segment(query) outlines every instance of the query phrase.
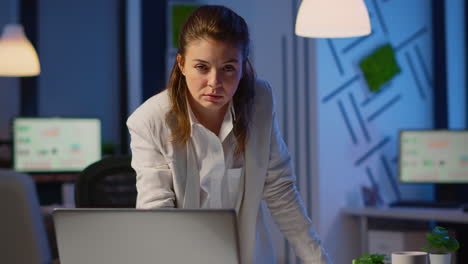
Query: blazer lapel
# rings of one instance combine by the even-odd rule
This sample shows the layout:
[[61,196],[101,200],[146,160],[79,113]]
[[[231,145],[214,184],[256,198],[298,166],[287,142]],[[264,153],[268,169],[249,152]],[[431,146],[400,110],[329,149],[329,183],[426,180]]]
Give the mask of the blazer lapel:
[[185,191],[186,181],[187,162],[187,158],[185,148],[179,148],[174,146],[173,151],[173,160],[171,164],[171,168],[173,175],[174,180],[173,185],[174,191],[176,195],[176,208],[184,208]]
[[188,142],[185,148],[174,147],[172,168],[171,168],[174,175],[174,189],[177,198],[176,205],[177,208],[199,208],[200,192],[200,178],[197,164],[193,150],[192,144]]
[[200,208],[200,178],[198,164],[196,160],[195,152],[193,144],[189,141],[186,146],[186,174],[185,185],[185,194],[183,202],[183,208]]
[[242,263],[254,263],[254,254],[255,246],[257,216],[260,210],[260,202],[263,197],[263,190],[268,166],[269,156],[269,147],[271,131],[272,104],[266,98],[265,94],[258,93],[256,97],[255,109],[252,118],[252,123],[255,128],[250,131],[249,138],[246,145],[245,160],[245,164],[244,193],[238,216],[239,224],[239,234],[240,240],[244,243],[240,243]]
[[264,151],[269,148],[261,144],[264,144],[254,131],[252,131],[248,144],[246,146],[245,158],[244,189],[242,201],[240,207],[238,218],[239,224],[239,234],[241,245],[240,243],[242,263],[253,263],[253,259],[255,247],[256,221],[259,210],[259,203],[262,198],[264,180],[265,182],[266,165],[268,154]]

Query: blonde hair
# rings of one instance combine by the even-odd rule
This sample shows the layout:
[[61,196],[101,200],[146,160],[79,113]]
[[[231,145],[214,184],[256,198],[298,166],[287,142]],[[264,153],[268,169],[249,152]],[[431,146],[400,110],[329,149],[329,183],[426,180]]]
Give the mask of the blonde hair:
[[[240,48],[243,56],[243,74],[239,83],[238,89],[233,97],[233,103],[235,111],[235,119],[233,123],[233,132],[237,140],[237,144],[235,154],[240,155],[245,152],[245,146],[247,142],[250,121],[255,93],[254,94],[255,74],[253,68],[248,59],[250,42],[248,28],[243,18],[238,15],[230,9],[223,6],[201,6],[194,11],[187,19],[180,32],[178,44],[178,53],[184,58],[187,45],[193,41],[203,39],[210,39],[227,42]],[[172,140],[180,145],[186,145],[190,137],[190,123],[188,115],[187,102],[187,96],[188,90],[185,78],[177,64],[177,59],[174,63],[170,76],[167,89],[169,94],[171,109],[166,116],[166,120],[171,128]]]

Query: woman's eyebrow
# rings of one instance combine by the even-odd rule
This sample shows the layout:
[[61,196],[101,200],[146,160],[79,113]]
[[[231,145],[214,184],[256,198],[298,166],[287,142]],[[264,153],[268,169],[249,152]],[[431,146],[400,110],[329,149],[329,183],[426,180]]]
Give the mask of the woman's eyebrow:
[[200,63],[205,63],[209,64],[210,63],[204,60],[198,59],[194,59],[191,61],[202,62]]
[[[237,59],[230,59],[224,62],[225,63],[239,63],[239,60]],[[203,63],[209,64],[209,62],[201,59],[192,59],[192,61]]]
[[224,62],[225,63],[239,63],[239,60],[237,59],[231,59]]

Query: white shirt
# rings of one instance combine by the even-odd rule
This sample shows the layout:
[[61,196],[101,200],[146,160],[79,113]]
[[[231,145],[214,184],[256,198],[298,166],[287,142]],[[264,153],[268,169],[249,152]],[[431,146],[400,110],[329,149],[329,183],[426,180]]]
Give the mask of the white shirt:
[[235,114],[232,103],[228,107],[218,136],[211,131],[200,124],[187,101],[190,122],[191,126],[191,142],[194,148],[195,160],[198,166],[200,178],[200,208],[206,208],[221,209],[234,208],[238,211],[240,204],[240,189],[242,176],[243,158],[235,158],[236,139],[233,133],[233,121]]

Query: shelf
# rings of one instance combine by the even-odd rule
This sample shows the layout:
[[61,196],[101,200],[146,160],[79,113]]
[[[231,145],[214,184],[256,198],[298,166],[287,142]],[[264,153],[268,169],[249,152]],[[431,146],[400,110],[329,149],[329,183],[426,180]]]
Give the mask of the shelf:
[[458,223],[468,223],[468,212],[464,212],[461,208],[454,209],[440,208],[432,208],[398,207],[393,207],[391,208],[343,208],[342,211],[345,215],[364,217],[387,218],[396,219],[417,220],[432,221],[436,221]]

